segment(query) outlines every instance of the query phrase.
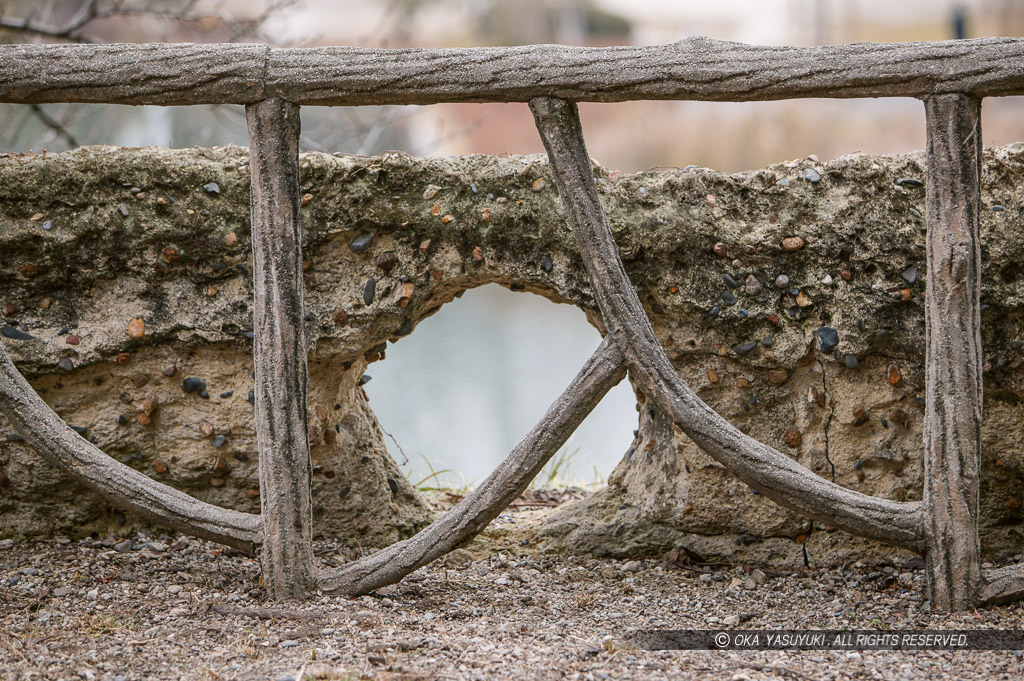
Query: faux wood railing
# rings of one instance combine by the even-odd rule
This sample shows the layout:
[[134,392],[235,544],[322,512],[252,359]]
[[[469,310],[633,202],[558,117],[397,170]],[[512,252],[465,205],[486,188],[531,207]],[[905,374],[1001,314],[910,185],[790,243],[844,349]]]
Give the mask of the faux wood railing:
[[[255,294],[255,401],[261,499],[260,516],[215,507],[161,484],[108,457],[62,422],[20,375],[0,345],[0,408],[27,443],[58,467],[118,505],[171,528],[247,550],[260,546],[265,588],[272,598],[298,597],[315,588],[358,595],[397,581],[476,535],[521,492],[604,395],[629,372],[638,385],[698,446],[744,481],[786,508],[857,535],[905,547],[925,556],[932,609],[961,609],[1024,598],[1024,564],[982,571],[978,530],[980,437],[982,394],[979,225],[982,97],[1024,94],[1024,40],[1004,39],[805,48],[748,46],[699,38],[659,47],[580,48],[559,46],[434,50],[376,50],[356,48],[274,49],[260,45],[21,45],[0,47],[0,101],[12,103],[81,102],[171,105],[233,103],[246,105],[250,137],[252,234]],[[299,105],[412,104],[529,101],[608,334],[568,388],[504,462],[462,502],[416,536],[334,570],[318,570],[313,559],[298,161]],[[924,496],[922,502],[895,502],[857,493],[825,480],[778,451],[743,434],[700,400],[674,369],[657,340],[621,261],[599,200],[575,102],[656,99],[743,101],[808,97],[917,97],[925,103],[927,132],[926,412],[924,426]]]

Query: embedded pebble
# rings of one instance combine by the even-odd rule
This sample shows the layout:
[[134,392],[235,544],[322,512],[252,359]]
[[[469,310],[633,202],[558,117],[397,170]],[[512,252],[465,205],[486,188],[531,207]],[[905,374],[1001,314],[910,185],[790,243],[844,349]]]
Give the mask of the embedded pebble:
[[819,348],[822,353],[829,353],[839,345],[839,338],[838,331],[831,327],[821,327],[815,332],[819,342]]
[[788,252],[793,252],[802,249],[805,244],[805,240],[799,236],[795,236],[791,237],[783,238],[782,245],[783,249]]
[[762,286],[756,277],[752,274],[747,277],[745,284],[745,289],[747,294],[753,296],[758,294],[762,291]]
[[423,194],[423,199],[428,200],[434,199],[441,190],[441,187],[431,184],[428,185]]
[[8,338],[15,340],[31,340],[35,337],[26,333],[10,325],[3,325],[0,329],[0,334]]
[[215,448],[221,448],[226,442],[226,437],[222,435],[217,435],[219,436],[215,437],[212,443]]
[[134,318],[129,322],[128,331],[129,336],[136,339],[141,338],[145,335],[145,323],[143,319],[139,318]]
[[767,336],[761,340],[762,346],[766,348],[771,348],[774,344],[774,340],[772,336]]
[[70,358],[66,357],[61,357],[58,361],[58,367],[62,370],[68,372],[72,371],[75,367],[73,362]]
[[727,253],[727,248],[725,242],[717,242],[713,248],[714,253],[719,256],[725,256]]
[[545,255],[542,259],[541,265],[544,272],[551,272],[553,268],[553,261],[550,255]]
[[374,235],[367,233],[355,237],[349,244],[349,248],[353,253],[360,254],[366,251],[374,241]]
[[375,262],[377,267],[385,271],[391,271],[398,263],[398,259],[393,251],[384,251],[378,255]]
[[206,381],[197,377],[188,377],[184,379],[182,386],[185,392],[190,393],[204,391],[207,387]]
[[729,287],[734,289],[739,287],[740,284],[733,277],[727,273],[723,273],[722,278]]
[[833,284],[833,280],[832,276],[827,274],[821,281],[821,283],[825,286],[830,286]]
[[775,281],[775,286],[780,289],[785,289],[789,286],[790,280],[788,276],[783,274],[778,276]]
[[813,300],[803,291],[799,291],[796,295],[796,301],[798,306],[803,307],[807,307],[813,304]]
[[364,304],[368,306],[373,303],[376,293],[376,281],[373,277],[369,278],[364,286],[363,297]]
[[903,187],[919,188],[924,186],[924,182],[922,180],[915,178],[904,177],[896,180],[896,185]]
[[916,267],[910,267],[902,272],[901,276],[907,283],[912,285],[916,282],[918,277],[918,273]]
[[751,341],[741,344],[737,345],[733,347],[733,351],[738,355],[744,355],[755,349],[758,345],[757,341]]
[[212,196],[220,195],[221,189],[218,183],[214,182],[210,182],[202,186],[202,189],[208,194]]
[[721,293],[721,296],[723,303],[727,308],[737,303],[738,298],[735,295],[728,291]]
[[807,168],[804,175],[804,179],[812,183],[817,183],[821,181],[821,176],[819,172],[812,168]]
[[853,369],[857,368],[859,364],[857,357],[851,354],[852,355],[846,355],[844,359],[844,363],[848,368]]

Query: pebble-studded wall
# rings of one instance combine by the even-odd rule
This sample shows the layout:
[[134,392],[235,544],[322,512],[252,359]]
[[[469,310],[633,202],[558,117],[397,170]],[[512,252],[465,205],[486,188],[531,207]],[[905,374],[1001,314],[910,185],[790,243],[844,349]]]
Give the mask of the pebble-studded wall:
[[[598,182],[625,266],[670,357],[699,396],[746,432],[792,456],[819,474],[859,491],[899,500],[920,498],[923,338],[923,157],[913,155],[891,158],[849,156],[824,164],[813,157],[731,176],[693,167],[628,175],[597,169]],[[4,306],[3,343],[18,366],[55,411],[113,457],[205,500],[246,510],[259,509],[251,410],[252,364],[247,153],[239,148],[175,150],[91,147],[64,154],[0,157],[0,300]],[[306,243],[307,337],[310,341],[310,419],[317,529],[363,547],[383,545],[424,525],[431,513],[386,453],[379,427],[362,390],[366,367],[425,318],[466,288],[492,282],[581,306],[600,324],[544,157],[413,158],[395,153],[373,158],[308,154],[301,165]],[[555,512],[533,535],[540,547],[616,555],[660,554],[676,547],[701,556],[790,567],[875,558],[892,551],[809,522],[771,503],[704,455],[638,395],[639,431],[604,490]],[[1022,201],[1023,144],[987,152],[983,185],[985,396],[981,527],[985,555],[1002,559],[1022,552],[1021,348],[1024,344]],[[51,470],[0,418],[0,535],[97,531],[135,522]]]

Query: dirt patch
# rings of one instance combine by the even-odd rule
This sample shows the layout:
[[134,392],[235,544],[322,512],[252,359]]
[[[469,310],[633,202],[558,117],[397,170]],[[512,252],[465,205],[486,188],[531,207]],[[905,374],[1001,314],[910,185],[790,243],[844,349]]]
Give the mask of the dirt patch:
[[[268,604],[262,600],[256,560],[196,539],[155,535],[74,540],[64,537],[0,543],[0,679],[80,679],[106,681],[142,679],[468,679],[525,677],[543,679],[851,679],[1017,679],[1024,670],[1020,651],[960,652],[809,652],[643,651],[629,643],[633,629],[804,628],[1021,628],[1024,612],[1021,604],[955,615],[931,614],[922,599],[924,575],[912,565],[854,565],[846,569],[767,574],[741,565],[697,565],[681,551],[659,560],[598,560],[540,554],[520,544],[543,509],[542,497],[535,497],[502,515],[483,538],[414,573],[401,584],[358,599],[315,594],[305,603]],[[351,559],[340,544],[318,541],[315,552],[326,565]]]

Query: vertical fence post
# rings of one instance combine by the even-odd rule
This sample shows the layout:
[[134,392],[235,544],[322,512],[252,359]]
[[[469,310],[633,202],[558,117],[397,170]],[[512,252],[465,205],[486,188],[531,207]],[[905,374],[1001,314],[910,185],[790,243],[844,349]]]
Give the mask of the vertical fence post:
[[982,146],[980,98],[961,94],[947,94],[925,98],[927,128],[926,347],[926,409],[924,423],[924,494],[928,588],[933,610],[959,610],[976,606],[980,579],[980,543],[978,531],[980,438],[982,411],[982,355],[980,329],[980,292],[981,258],[979,219]]
[[251,222],[254,274],[254,299],[255,427],[257,436],[262,519],[264,533],[261,558],[264,586],[271,599],[301,597],[313,584],[311,472],[307,425],[307,353],[304,335],[299,168],[298,169],[299,107],[277,97],[246,106],[250,143],[251,175]]

